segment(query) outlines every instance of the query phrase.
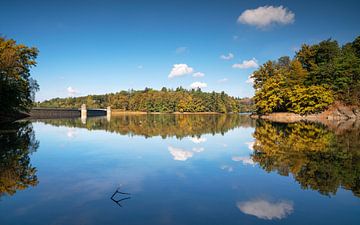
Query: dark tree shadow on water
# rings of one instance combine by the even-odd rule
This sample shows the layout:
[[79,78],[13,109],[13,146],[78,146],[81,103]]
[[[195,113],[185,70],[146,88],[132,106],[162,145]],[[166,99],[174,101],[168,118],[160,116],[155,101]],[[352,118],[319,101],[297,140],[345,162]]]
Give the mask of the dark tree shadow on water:
[[36,175],[37,169],[31,165],[30,159],[30,155],[37,150],[39,146],[39,142],[36,140],[34,131],[31,123],[27,121],[18,122],[9,124],[1,124],[0,127],[0,198],[5,195],[14,195],[19,190],[24,190],[31,186],[35,186],[39,183]]
[[114,202],[119,206],[122,207],[121,202],[125,200],[132,198],[130,197],[125,197],[123,196],[128,196],[132,194],[124,192],[119,191],[119,187],[113,194],[110,199]]

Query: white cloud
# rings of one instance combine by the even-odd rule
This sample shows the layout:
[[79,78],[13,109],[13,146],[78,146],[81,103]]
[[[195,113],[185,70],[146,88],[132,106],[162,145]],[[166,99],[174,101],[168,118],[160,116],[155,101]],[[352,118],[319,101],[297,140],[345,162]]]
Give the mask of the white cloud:
[[192,157],[194,153],[190,151],[185,150],[180,148],[175,148],[171,146],[169,146],[168,149],[171,154],[172,155],[174,160],[181,161],[186,161],[187,159]]
[[246,83],[251,84],[255,83],[254,82],[254,77],[253,79],[251,74],[249,77],[248,75],[248,80],[247,78]]
[[220,83],[224,83],[228,81],[228,78],[224,78],[217,81]]
[[254,151],[253,145],[254,147],[255,142],[254,141],[252,142],[248,142],[244,143],[248,146],[248,149]]
[[178,47],[175,51],[176,54],[180,54],[185,53],[188,51],[188,48],[183,46],[182,47]]
[[206,149],[203,147],[195,147],[191,150],[194,152],[199,153],[204,151]]
[[73,128],[69,128],[67,131],[66,136],[67,134],[67,137],[71,139],[76,137],[77,135],[77,130]]
[[174,64],[172,69],[168,77],[171,78],[182,76],[193,73],[194,69],[186,64]]
[[242,63],[238,64],[233,64],[232,67],[234,68],[247,69],[252,68],[256,68],[258,67],[257,60],[255,58],[248,60],[244,60]]
[[255,165],[255,162],[248,156],[233,156],[232,159],[234,161],[241,162],[245,165]]
[[224,60],[230,60],[234,58],[234,54],[230,53],[227,54],[229,55],[221,55],[220,58]]
[[78,92],[77,90],[76,90],[70,86],[67,88],[68,95],[70,96],[74,96],[79,93]]
[[195,82],[191,84],[190,87],[194,89],[199,88],[203,88],[207,87],[207,83],[201,82]]
[[137,69],[138,68],[139,69],[143,69],[143,65],[138,65]]
[[222,170],[227,170],[225,171],[232,172],[233,171],[233,167],[228,165],[224,165],[220,167]]
[[279,24],[284,25],[289,24],[294,22],[295,18],[295,14],[286,8],[282,6],[277,7],[271,6],[264,6],[253,9],[245,10],[239,17],[237,21],[239,23],[246,24],[258,27],[259,28],[265,28],[272,25],[273,24]]
[[197,138],[199,137],[191,137],[189,138],[192,142],[197,144],[202,143],[207,141],[207,139],[203,137]]
[[293,212],[293,203],[291,202],[280,200],[282,201],[274,202],[270,202],[265,200],[259,199],[243,202],[237,202],[237,206],[240,211],[246,214],[255,216],[258,218],[268,220],[277,219],[281,219],[285,218]]
[[197,72],[193,74],[193,77],[204,77],[205,75],[205,74],[201,72]]

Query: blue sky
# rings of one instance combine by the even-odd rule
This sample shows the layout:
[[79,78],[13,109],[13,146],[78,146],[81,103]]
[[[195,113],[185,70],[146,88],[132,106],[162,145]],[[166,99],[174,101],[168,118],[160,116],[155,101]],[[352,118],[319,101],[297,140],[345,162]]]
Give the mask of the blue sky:
[[38,65],[32,72],[33,77],[38,80],[41,89],[37,94],[37,100],[61,97],[108,93],[132,88],[141,89],[148,87],[159,89],[164,86],[174,88],[180,86],[187,88],[191,86],[202,86],[204,91],[224,91],[234,96],[253,96],[252,86],[248,79],[254,69],[266,61],[285,55],[293,56],[295,51],[303,43],[315,43],[328,38],[336,39],[341,43],[351,41],[360,34],[360,3],[356,1],[229,1],[224,0],[202,1],[142,1],[138,0],[118,1],[107,0],[67,1],[12,0],[0,2],[0,34],[30,46],[35,46],[40,50]]

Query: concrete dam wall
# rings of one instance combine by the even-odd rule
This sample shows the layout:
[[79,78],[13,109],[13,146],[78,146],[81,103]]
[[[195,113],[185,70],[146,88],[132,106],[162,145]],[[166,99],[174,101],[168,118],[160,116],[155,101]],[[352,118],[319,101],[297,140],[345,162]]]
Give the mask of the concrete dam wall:
[[111,112],[110,108],[106,109],[86,109],[86,106],[82,106],[82,108],[80,109],[74,109],[52,108],[33,108],[30,112],[30,117],[36,119],[40,119],[61,118],[75,118],[79,117],[84,118],[88,117],[101,116],[106,116]]

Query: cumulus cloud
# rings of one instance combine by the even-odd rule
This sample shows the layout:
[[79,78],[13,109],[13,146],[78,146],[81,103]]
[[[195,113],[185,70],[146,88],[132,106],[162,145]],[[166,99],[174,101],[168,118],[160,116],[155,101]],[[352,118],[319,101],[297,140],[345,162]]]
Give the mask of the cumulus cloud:
[[79,93],[78,92],[78,91],[70,86],[67,88],[67,92],[69,96],[74,96]]
[[282,200],[277,202],[272,202],[260,199],[256,199],[256,200],[247,201],[243,202],[237,202],[237,208],[242,212],[246,214],[255,216],[258,218],[267,220],[280,219],[286,218],[289,215],[293,212],[293,203],[291,202]]
[[241,162],[245,165],[255,165],[255,162],[248,156],[233,156],[232,159],[234,161]]
[[188,51],[188,48],[183,46],[182,47],[178,47],[175,51],[176,54],[180,54],[185,53]]
[[258,67],[257,61],[254,57],[253,59],[247,60],[245,60],[241,63],[237,64],[233,64],[232,67],[235,68],[243,69],[256,68]]
[[192,142],[197,144],[202,143],[207,141],[207,139],[203,137],[197,138],[199,137],[191,137],[189,138]]
[[171,78],[182,76],[193,73],[194,71],[194,69],[186,64],[174,64],[172,69],[168,77]]
[[228,81],[228,78],[224,78],[217,81],[220,83],[224,83]]
[[204,77],[205,75],[205,74],[201,72],[197,72],[193,74],[193,77]]
[[181,161],[185,161],[193,156],[194,153],[190,151],[185,150],[180,148],[177,148],[170,146],[169,145],[168,149],[171,154],[172,155],[174,160]]
[[224,60],[230,60],[234,58],[234,54],[230,53],[227,54],[229,55],[221,55],[220,58]]
[[248,75],[248,80],[247,78],[246,83],[251,84],[255,83],[254,82],[254,77],[253,79],[251,74],[249,77]]
[[195,82],[191,84],[190,87],[194,89],[199,88],[203,88],[207,87],[207,83],[201,82]]
[[265,28],[270,26],[274,24],[277,24],[284,25],[293,23],[295,19],[295,14],[286,8],[282,6],[275,7],[273,6],[264,6],[254,9],[249,9],[244,11],[238,18],[237,22],[240,23],[255,26],[258,28]]

